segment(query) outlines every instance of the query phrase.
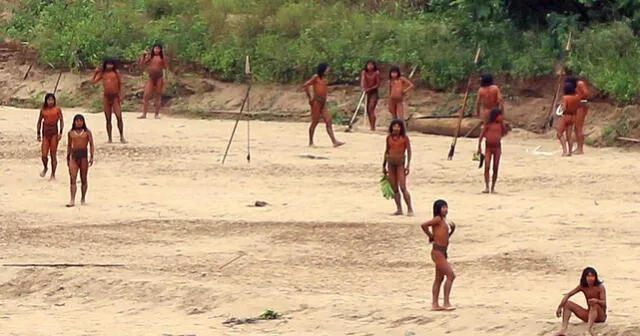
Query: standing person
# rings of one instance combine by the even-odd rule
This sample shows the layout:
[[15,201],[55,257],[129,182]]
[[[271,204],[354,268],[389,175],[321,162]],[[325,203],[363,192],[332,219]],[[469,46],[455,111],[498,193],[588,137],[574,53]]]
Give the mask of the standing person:
[[389,76],[390,80],[389,85],[389,110],[394,119],[400,119],[404,121],[404,96],[407,92],[415,87],[415,86],[410,80],[403,76],[401,74],[399,67],[395,66],[390,68]]
[[498,107],[502,112],[501,120],[504,115],[504,102],[499,87],[494,84],[494,80],[492,74],[483,74],[481,77],[481,86],[477,93],[475,112],[475,116],[481,118],[483,124],[487,124],[491,111]]
[[[495,187],[497,180],[501,154],[501,139],[508,133],[506,126],[500,121],[499,117],[502,113],[499,108],[494,108],[491,112],[488,121],[484,126],[478,142],[478,148],[477,152],[481,154],[481,144],[483,139],[485,139],[485,164],[484,177],[486,189],[482,193],[495,193]],[[491,190],[489,186],[490,166],[493,161],[493,174],[491,186]]]
[[143,114],[137,118],[142,119],[146,118],[149,107],[149,101],[153,95],[155,109],[154,113],[156,118],[158,120],[160,111],[162,95],[164,91],[165,83],[163,71],[169,71],[168,61],[164,54],[162,44],[158,43],[153,46],[152,51],[146,50],[140,60],[140,66],[145,67],[149,75],[149,79],[145,85],[144,92]]
[[[427,235],[432,246],[431,257],[435,264],[435,278],[432,289],[432,310],[437,311],[447,310],[446,311],[456,310],[450,301],[450,295],[455,277],[453,270],[448,261],[448,251],[449,239],[455,231],[456,226],[453,222],[449,223],[446,217],[448,213],[448,206],[446,201],[442,200],[437,200],[433,206],[433,218],[421,225],[423,232]],[[444,299],[443,306],[439,306],[439,298],[440,288],[445,277],[447,278],[444,287]],[[429,231],[431,226],[434,232]]]
[[[562,327],[554,336],[567,336],[567,332],[571,313],[575,314],[578,318],[587,323],[587,330],[584,334],[594,336],[593,327],[594,323],[602,323],[606,321],[607,317],[607,306],[606,291],[604,286],[598,278],[598,275],[595,269],[591,267],[587,267],[583,271],[581,276],[579,285],[564,296],[559,305],[556,312],[556,317],[562,317]],[[573,296],[579,292],[583,293],[587,302],[587,309],[569,300]]]
[[[309,146],[314,146],[314,141],[313,141],[315,130],[321,119],[325,122],[327,132],[333,144],[333,147],[339,147],[345,144],[336,139],[333,131],[332,122],[332,117],[327,108],[328,83],[325,77],[330,71],[330,66],[326,63],[322,63],[317,66],[316,73],[309,80],[303,84],[303,88],[308,98],[311,109],[311,123],[309,129]],[[312,98],[309,89],[312,86],[314,93]]]
[[376,122],[376,116],[375,111],[379,97],[380,73],[374,60],[368,60],[361,74],[361,86],[365,93],[366,97],[366,108],[371,130],[375,132]]
[[572,128],[575,123],[575,119],[580,103],[581,99],[576,93],[576,89],[571,82],[566,82],[564,86],[564,93],[562,105],[563,113],[557,128],[557,137],[561,144],[563,151],[562,156],[572,156],[572,147],[573,143],[572,138]]
[[[57,150],[60,139],[61,139],[64,126],[64,119],[61,109],[56,104],[56,99],[54,93],[47,93],[45,96],[43,106],[40,111],[37,123],[37,139],[41,144],[41,156],[43,167],[44,167],[39,176],[44,177],[48,169],[48,156],[51,156],[51,173],[50,180],[55,180],[55,175],[57,167]],[[60,127],[58,128],[58,122]]]
[[413,216],[414,212],[412,207],[410,195],[406,186],[406,178],[410,171],[410,164],[412,156],[411,146],[409,138],[406,133],[404,121],[396,119],[391,122],[389,129],[389,134],[386,139],[386,145],[383,164],[383,174],[389,177],[389,181],[394,191],[394,199],[396,204],[397,210],[393,215],[403,215],[400,192],[401,191],[408,209],[407,216]]
[[588,100],[590,93],[585,81],[579,80],[575,77],[571,76],[565,81],[572,84],[576,89],[576,93],[580,98],[580,104],[576,114],[575,123],[575,132],[577,147],[573,154],[579,155],[584,154],[584,126],[587,114],[588,114]]
[[122,83],[121,76],[117,68],[117,62],[113,59],[106,58],[103,62],[102,67],[96,68],[92,78],[92,83],[95,84],[101,81],[103,82],[103,104],[106,121],[106,126],[108,137],[108,142],[112,144],[112,115],[115,114],[117,120],[117,124],[120,135],[120,139],[121,143],[126,143],[123,131],[124,128],[121,107],[123,99],[122,92]]
[[[81,205],[86,204],[86,195],[88,187],[88,179],[87,181],[88,168],[93,164],[95,156],[95,150],[92,133],[87,127],[83,116],[78,113],[73,120],[72,129],[68,132],[67,161],[69,169],[70,179],[70,192],[71,194],[70,201],[65,207],[74,207],[77,188],[77,175],[79,170],[81,179]],[[88,146],[90,151],[90,157],[88,151]]]

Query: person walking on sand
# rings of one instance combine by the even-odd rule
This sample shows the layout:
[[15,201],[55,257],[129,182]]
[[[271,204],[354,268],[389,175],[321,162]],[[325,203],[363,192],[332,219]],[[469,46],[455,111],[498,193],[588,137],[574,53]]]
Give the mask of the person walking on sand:
[[[556,311],[556,317],[562,317],[562,328],[553,336],[568,336],[567,332],[570,318],[573,312],[578,318],[587,323],[587,329],[584,334],[586,336],[594,336],[593,327],[594,323],[602,323],[606,321],[607,317],[607,303],[605,287],[599,279],[596,271],[593,267],[588,267],[583,270],[579,285],[564,296],[559,305]],[[583,293],[587,302],[587,309],[569,300],[573,296],[579,292]]]
[[81,205],[86,204],[86,195],[88,187],[88,168],[93,164],[95,156],[95,150],[92,133],[87,127],[83,116],[80,114],[74,116],[72,128],[68,133],[67,158],[67,163],[69,168],[70,180],[70,202],[65,206],[74,208],[77,189],[77,178],[78,172],[80,172],[81,182]]
[[158,120],[165,86],[164,71],[169,71],[168,59],[165,57],[162,44],[158,43],[152,47],[151,51],[145,50],[144,54],[139,61],[141,67],[145,67],[149,75],[149,79],[146,84],[144,89],[143,106],[143,114],[137,118],[140,119],[144,119],[147,115],[149,107],[149,102],[152,96],[154,98],[155,118]]
[[121,143],[126,143],[123,131],[124,128],[121,107],[123,99],[122,92],[123,87],[120,73],[117,69],[116,60],[107,58],[103,62],[101,67],[96,68],[92,78],[92,83],[96,84],[102,80],[103,86],[103,105],[106,122],[106,126],[108,138],[108,142],[112,144],[112,114],[116,116]]
[[584,154],[584,142],[585,138],[584,133],[584,126],[589,109],[588,104],[588,100],[590,93],[585,81],[579,80],[575,77],[571,76],[565,81],[572,84],[576,89],[576,93],[580,98],[580,104],[577,110],[575,121],[575,132],[577,147],[573,154],[579,155]]
[[[64,120],[61,108],[56,105],[56,99],[54,94],[49,93],[45,95],[43,106],[40,111],[37,123],[37,139],[41,144],[41,156],[43,169],[39,176],[44,177],[48,169],[48,158],[50,155],[51,161],[51,173],[50,180],[55,180],[55,175],[57,167],[57,150],[59,142],[61,139],[64,126]],[[58,128],[58,122],[60,127]]]
[[409,138],[406,133],[404,122],[398,119],[394,119],[389,126],[389,134],[386,139],[386,145],[383,164],[383,174],[388,177],[394,192],[394,198],[397,209],[393,215],[398,216],[403,214],[400,191],[407,205],[407,215],[413,217],[414,213],[411,202],[411,198],[406,186],[406,178],[410,171],[410,164],[412,156],[411,146]]
[[380,77],[380,73],[374,60],[367,61],[361,74],[361,86],[365,93],[366,97],[366,112],[368,116],[371,131],[375,131],[376,123],[376,117],[375,110],[378,102],[379,96]]
[[405,108],[404,105],[404,97],[406,93],[414,88],[415,86],[410,80],[402,75],[398,66],[394,66],[390,68],[389,77],[390,78],[389,85],[389,110],[394,119],[400,119],[404,121]]
[[[495,193],[495,187],[497,180],[501,154],[501,140],[508,132],[507,127],[500,121],[499,117],[503,112],[498,108],[494,108],[491,112],[487,123],[484,127],[478,141],[478,146],[477,153],[481,153],[481,148],[482,140],[485,139],[485,152],[484,173],[485,189],[482,193]],[[491,188],[489,188],[490,166],[493,162],[493,174]]]
[[575,119],[580,103],[581,98],[576,93],[576,89],[571,82],[566,82],[564,86],[564,93],[562,105],[563,113],[557,127],[557,137],[562,147],[562,156],[572,156],[572,147],[573,143],[572,138],[572,128],[575,124]]
[[[332,125],[332,117],[327,108],[328,83],[325,77],[330,71],[330,66],[326,63],[322,63],[317,66],[316,73],[306,82],[302,86],[307,96],[311,110],[311,123],[309,129],[309,146],[314,146],[314,136],[315,130],[321,119],[323,120],[326,126],[326,129],[334,147],[339,147],[345,144],[342,142],[338,141],[335,137]],[[314,94],[312,98],[309,90],[310,87],[313,87]]]
[[500,88],[494,84],[494,80],[492,74],[482,74],[480,81],[480,88],[477,93],[476,103],[474,116],[478,117],[482,120],[483,124],[487,124],[490,114],[493,109],[498,108],[502,111],[502,116],[504,116],[504,102],[501,93]]
[[[437,200],[433,206],[433,218],[420,226],[429,239],[429,243],[433,243],[431,257],[435,264],[435,278],[432,289],[432,310],[437,311],[449,311],[457,309],[450,303],[450,295],[455,277],[453,270],[448,261],[448,251],[449,239],[455,231],[456,227],[454,223],[447,221],[448,205],[446,201],[442,200]],[[439,298],[440,288],[446,276],[446,281],[444,287],[444,301],[443,306],[439,306]],[[433,233],[429,230],[433,227]]]

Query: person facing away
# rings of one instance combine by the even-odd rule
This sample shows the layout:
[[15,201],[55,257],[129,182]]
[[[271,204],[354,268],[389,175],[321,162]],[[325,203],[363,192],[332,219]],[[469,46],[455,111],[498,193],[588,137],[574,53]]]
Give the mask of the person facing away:
[[[593,267],[588,267],[583,270],[578,285],[568,293],[564,295],[556,311],[556,317],[562,317],[562,328],[553,336],[567,336],[569,321],[572,313],[588,325],[584,336],[596,336],[593,332],[593,327],[595,323],[602,323],[606,321],[607,317],[607,300],[605,287],[599,279],[597,271]],[[580,292],[582,292],[585,298],[587,305],[586,309],[570,300],[571,297]]]
[[[485,166],[484,174],[485,186],[483,193],[495,193],[495,186],[497,181],[501,154],[501,138],[506,135],[508,131],[506,126],[500,120],[500,116],[503,112],[498,108],[494,108],[491,112],[487,123],[484,127],[478,141],[478,148],[477,152],[481,154],[481,148],[482,140],[485,139]],[[493,161],[493,174],[491,188],[489,188],[490,166]]]
[[[442,200],[437,200],[433,206],[433,218],[421,225],[423,232],[427,235],[432,246],[431,257],[435,264],[435,277],[432,289],[432,310],[437,311],[449,311],[457,309],[450,303],[450,295],[455,277],[453,270],[448,260],[448,251],[449,239],[455,231],[456,227],[453,222],[448,222],[446,217],[448,213],[448,205],[446,201]],[[446,276],[446,281],[444,285],[444,299],[443,306],[439,306],[439,298],[440,288]],[[431,227],[433,232],[429,231]]]

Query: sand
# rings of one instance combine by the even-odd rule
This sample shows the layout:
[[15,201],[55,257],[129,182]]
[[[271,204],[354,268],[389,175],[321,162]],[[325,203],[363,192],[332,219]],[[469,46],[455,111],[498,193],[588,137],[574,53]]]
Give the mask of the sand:
[[[125,114],[127,144],[107,144],[102,114],[87,114],[87,123],[94,133],[98,155],[89,175],[88,205],[67,210],[68,183],[62,143],[57,181],[51,182],[38,176],[41,167],[35,133],[37,111],[0,107],[0,263],[104,263],[124,266],[105,268],[0,267],[0,328],[2,335],[457,335],[549,335],[560,326],[554,313],[563,293],[576,286],[583,267],[594,266],[608,287],[609,322],[596,328],[599,335],[640,335],[640,268],[638,263],[640,226],[640,153],[618,149],[587,149],[587,156],[559,158],[559,145],[551,138],[534,137],[515,131],[504,140],[502,170],[496,195],[483,195],[482,173],[470,157],[477,143],[470,139],[459,140],[454,161],[445,160],[452,138],[412,134],[414,158],[409,182],[417,217],[392,217],[394,204],[381,198],[379,186],[384,133],[336,131],[339,139],[348,142],[343,148],[332,149],[323,127],[318,127],[317,148],[307,148],[306,124],[251,122],[251,164],[246,163],[247,122],[240,124],[226,164],[220,164],[234,122],[173,119],[137,120],[134,114]],[[459,227],[451,242],[450,260],[457,275],[452,297],[456,312],[429,312],[433,271],[429,245],[418,225],[430,217],[432,203],[440,197],[450,202],[450,217]],[[222,323],[228,320],[258,317],[267,307],[284,314],[282,319],[229,326]],[[573,325],[569,335],[582,335],[584,324]],[[68,126],[77,110],[65,109],[64,114]],[[251,207],[257,200],[269,203],[266,207]],[[536,148],[553,156],[534,154]]]

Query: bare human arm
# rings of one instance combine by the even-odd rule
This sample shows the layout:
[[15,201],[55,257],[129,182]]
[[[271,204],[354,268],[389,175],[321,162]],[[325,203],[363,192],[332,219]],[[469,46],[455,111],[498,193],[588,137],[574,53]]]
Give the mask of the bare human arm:
[[317,74],[315,74],[306,82],[302,85],[303,88],[306,94],[310,104],[312,100],[312,97],[310,93],[309,88],[315,84],[318,79],[319,78]]
[[588,300],[588,303],[592,303],[599,304],[604,310],[606,307],[606,291],[604,286],[602,285],[599,286],[603,289],[600,291],[600,295],[599,298],[592,298]]
[[450,221],[450,225],[451,231],[449,233],[449,237],[451,237],[454,233],[456,229],[456,224],[452,221]]
[[169,62],[167,56],[163,57],[163,64],[165,72],[165,77],[168,81],[168,75],[170,70],[169,67]]
[[480,95],[480,91],[479,89],[476,95],[475,113],[474,116],[478,117],[480,115],[481,103]]
[[403,76],[401,79],[403,83],[408,85],[408,87],[403,90],[403,94],[405,94],[409,91],[413,89],[415,86],[413,82],[412,82],[407,78]]
[[488,128],[486,127],[484,127],[479,138],[478,142],[478,146],[477,153],[481,153],[481,144],[484,137],[485,139]]
[[360,85],[363,90],[363,91],[368,92],[368,90],[365,86],[365,72],[364,70],[361,72]]
[[145,50],[143,55],[140,59],[139,61],[139,65],[142,67],[148,63],[151,59],[150,52],[149,50]]
[[118,86],[119,98],[121,104],[124,99],[122,88],[123,90],[123,88],[121,76],[120,72],[117,70],[115,70]]
[[58,139],[59,141],[62,137],[64,126],[64,119],[62,111],[59,107],[58,110],[58,114],[60,126],[58,137]]
[[89,142],[90,150],[90,154],[91,156],[89,160],[89,166],[92,166],[94,162],[95,150],[95,148],[92,133],[91,131],[88,131]]
[[102,74],[101,70],[103,70],[99,67],[98,66],[95,70],[91,80],[92,84],[96,84],[97,83],[101,80],[102,80]]
[[412,153],[410,141],[409,137],[407,136],[406,148],[407,156],[407,161],[405,169],[405,175],[409,175],[410,171],[410,165],[412,157]]
[[570,298],[574,295],[581,291],[581,288],[579,285],[568,293],[564,295],[558,307],[556,312],[556,316],[559,317],[563,314],[562,313],[563,308],[569,299]]
[[388,172],[386,168],[387,162],[387,155],[389,152],[389,140],[388,142],[389,136],[387,136],[385,143],[385,151],[383,157],[383,174],[386,176]]
[[497,88],[497,94],[499,107],[502,112],[504,118],[505,109],[504,108],[504,100],[502,96],[501,92],[499,88]]
[[442,218],[438,216],[437,216],[422,224],[421,227],[423,231],[429,238],[429,242],[433,242],[434,238],[433,234],[430,232],[429,227],[441,224],[442,220]]
[[71,132],[68,132],[67,147],[67,156],[66,154],[67,165],[69,165],[70,161],[71,152],[72,148],[72,143]]
[[40,111],[37,123],[37,141],[41,141],[42,137],[41,132],[43,119],[42,110],[40,110]]

